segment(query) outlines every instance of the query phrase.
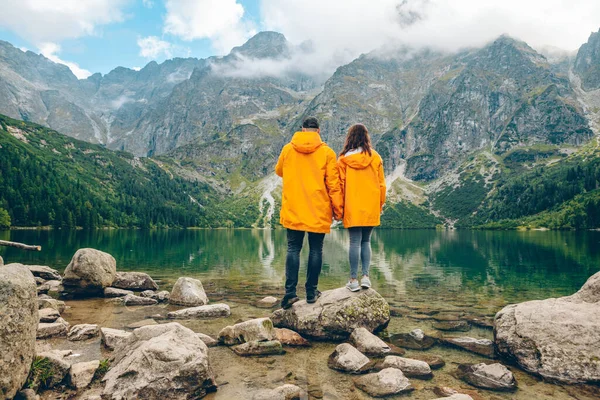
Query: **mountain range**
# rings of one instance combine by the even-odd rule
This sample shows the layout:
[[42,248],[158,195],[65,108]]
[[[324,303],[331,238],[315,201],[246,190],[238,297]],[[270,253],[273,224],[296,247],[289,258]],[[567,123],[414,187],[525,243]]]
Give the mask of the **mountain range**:
[[[600,31],[592,34],[575,56],[547,57],[519,40],[504,35],[483,47],[451,53],[425,49],[374,50],[339,68],[327,79],[310,69],[310,49],[292,46],[279,32],[261,32],[223,57],[175,59],[159,64],[153,61],[138,71],[120,67],[105,75],[96,74],[79,81],[67,67],[0,41],[0,114],[46,126],[69,136],[168,164],[170,174],[205,183],[221,194],[259,204],[266,222],[276,211],[279,192],[272,171],[281,147],[299,126],[303,118],[312,114],[321,120],[323,140],[339,152],[349,125],[360,121],[369,128],[375,146],[384,159],[390,190],[389,215],[397,215],[400,220],[388,218],[388,226],[409,226],[400,215],[419,213],[428,227],[442,222],[448,225],[481,226],[558,210],[565,203],[596,189],[589,184],[543,207],[532,207],[527,214],[487,212],[515,199],[499,200],[498,193],[533,172],[544,174],[567,165],[572,168],[595,157],[596,136],[600,129]],[[303,68],[291,68],[300,61]]]

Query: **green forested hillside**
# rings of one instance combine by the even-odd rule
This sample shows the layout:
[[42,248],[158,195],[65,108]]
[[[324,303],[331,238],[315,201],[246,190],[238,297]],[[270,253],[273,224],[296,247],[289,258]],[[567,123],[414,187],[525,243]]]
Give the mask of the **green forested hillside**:
[[188,227],[247,226],[256,219],[258,211],[247,205],[240,206],[228,199],[224,199],[206,184],[180,178],[165,170],[155,160],[135,158],[128,153],[110,151],[102,147],[73,139],[41,126],[11,119],[0,115],[0,208],[7,209],[13,226],[51,226],[63,228],[91,228],[107,226],[120,227]]

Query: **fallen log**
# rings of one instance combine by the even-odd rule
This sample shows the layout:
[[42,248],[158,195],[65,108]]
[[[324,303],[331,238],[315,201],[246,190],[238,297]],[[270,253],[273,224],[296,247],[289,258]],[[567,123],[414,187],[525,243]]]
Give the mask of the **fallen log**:
[[23,250],[34,251],[41,251],[41,246],[33,245],[28,245],[16,242],[15,242],[0,240],[0,246],[5,246],[18,248]]

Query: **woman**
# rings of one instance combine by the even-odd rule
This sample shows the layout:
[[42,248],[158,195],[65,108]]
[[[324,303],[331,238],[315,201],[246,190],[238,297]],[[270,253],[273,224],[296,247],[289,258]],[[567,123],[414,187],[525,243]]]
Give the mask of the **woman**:
[[[346,286],[350,291],[359,291],[361,287],[366,289],[371,287],[369,276],[369,269],[371,257],[370,239],[373,227],[380,225],[380,217],[385,200],[386,192],[386,186],[382,160],[380,156],[372,147],[367,128],[362,124],[355,124],[349,129],[345,144],[338,161],[338,166],[344,202],[343,224],[350,232],[350,243],[349,256],[351,275],[350,279]],[[358,278],[358,270],[359,258],[362,265],[362,278],[359,285]]]

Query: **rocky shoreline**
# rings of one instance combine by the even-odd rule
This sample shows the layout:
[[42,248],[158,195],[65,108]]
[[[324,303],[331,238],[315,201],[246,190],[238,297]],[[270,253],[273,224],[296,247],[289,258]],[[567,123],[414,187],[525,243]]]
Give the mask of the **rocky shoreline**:
[[[352,293],[343,288],[325,291],[315,305],[300,301],[288,310],[276,310],[264,317],[249,315],[230,324],[222,323],[218,335],[189,329],[190,322],[231,320],[233,304],[211,303],[202,282],[190,277],[180,277],[170,291],[160,290],[158,283],[147,274],[138,272],[117,272],[115,259],[108,254],[92,249],[80,249],[74,256],[62,275],[49,267],[8,264],[0,267],[0,312],[7,317],[0,320],[0,351],[5,355],[1,360],[0,392],[5,398],[146,399],[181,399],[200,398],[220,390],[229,383],[219,379],[221,362],[211,351],[230,351],[241,365],[269,366],[276,373],[277,357],[301,357],[301,353],[328,346],[328,357],[322,364],[348,383],[352,398],[388,397],[410,393],[417,398],[483,399],[521,391],[516,375],[525,371],[538,377],[568,384],[590,384],[591,394],[600,377],[599,336],[600,273],[595,275],[573,296],[507,306],[497,314],[494,321],[450,313],[433,313],[426,309],[416,309],[407,317],[416,321],[432,321],[436,331],[450,335],[428,334],[417,328],[405,334],[388,332],[390,320],[401,313],[373,289]],[[120,329],[86,321],[72,325],[62,317],[69,312],[69,305],[83,298],[103,299],[104,304],[119,308],[140,310],[169,305],[165,313],[149,315]],[[327,398],[320,388],[288,374],[282,379],[258,386],[248,398],[259,399],[290,399]],[[443,358],[428,352],[430,348],[471,354],[477,362],[446,365]],[[440,385],[426,389],[421,382],[436,381],[445,373],[464,383],[455,388]],[[494,340],[464,336],[471,326],[494,329]],[[251,306],[268,313],[278,306],[278,300],[268,295]],[[98,354],[78,354],[78,350],[93,342],[102,345]]]

